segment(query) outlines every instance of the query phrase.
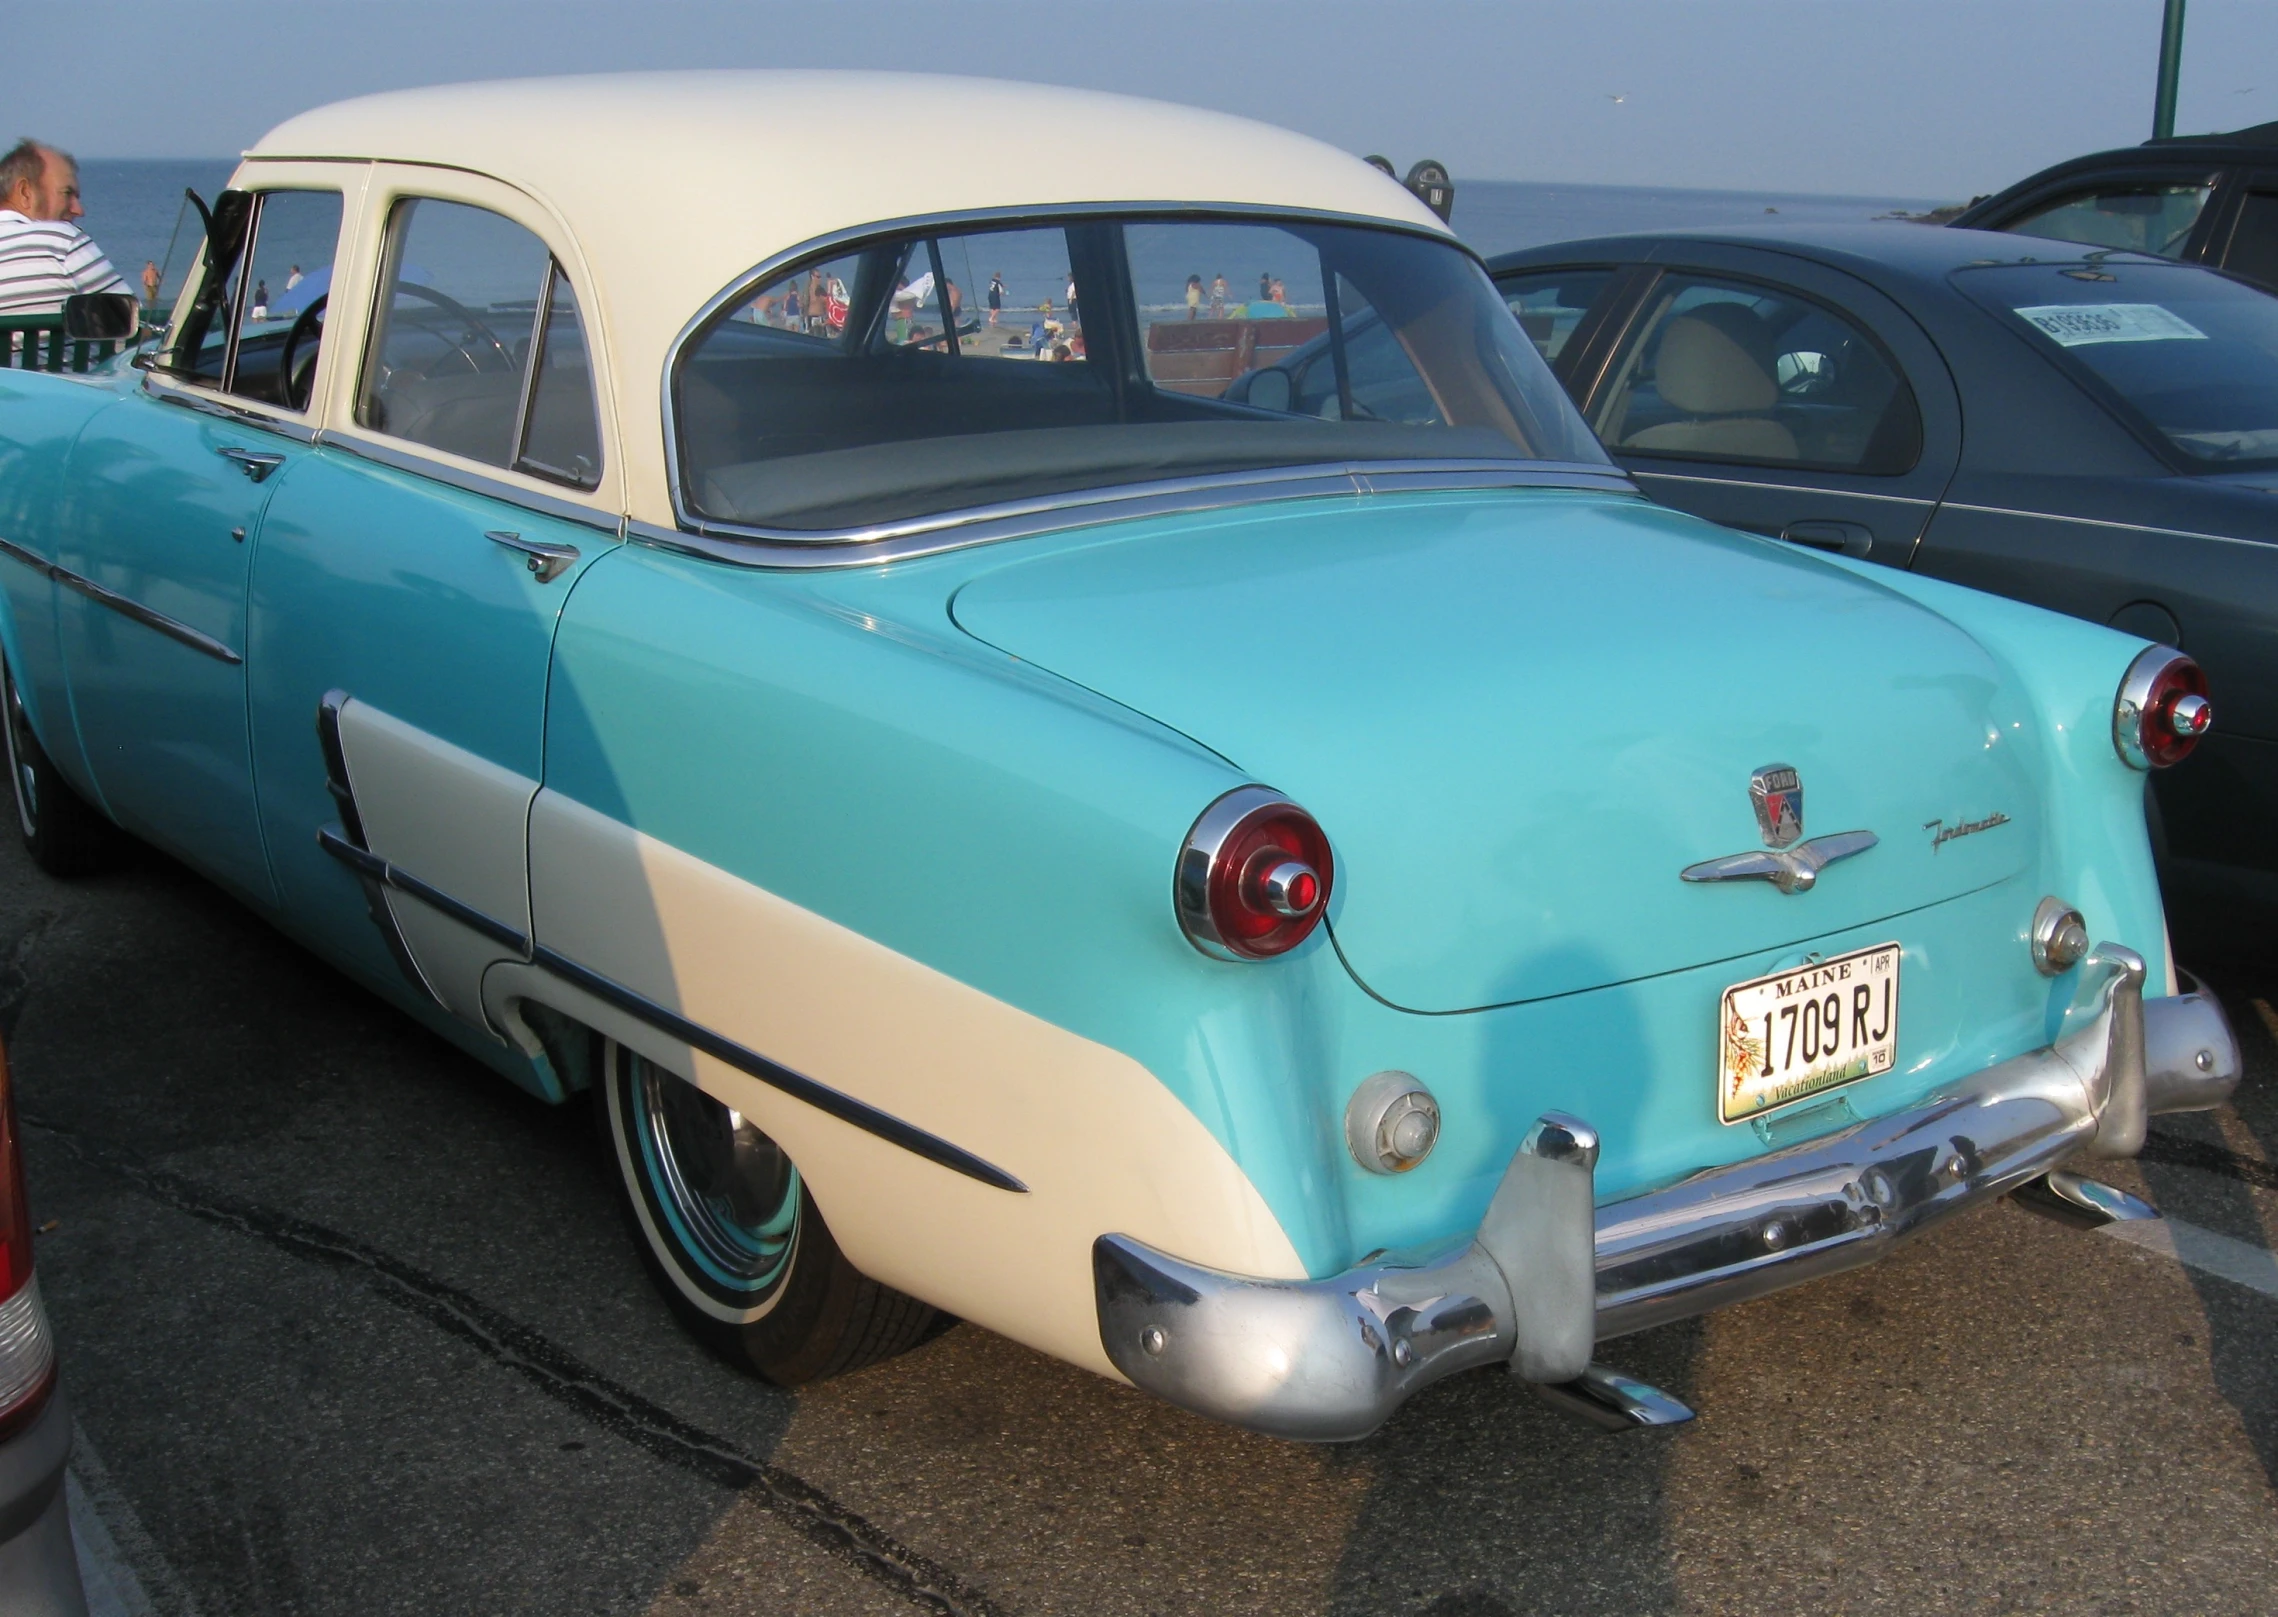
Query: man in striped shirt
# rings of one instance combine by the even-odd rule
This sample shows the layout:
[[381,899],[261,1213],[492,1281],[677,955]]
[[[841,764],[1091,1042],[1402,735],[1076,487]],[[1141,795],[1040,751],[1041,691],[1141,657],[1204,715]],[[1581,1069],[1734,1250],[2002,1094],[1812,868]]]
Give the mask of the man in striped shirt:
[[73,222],[82,216],[76,162],[69,155],[26,138],[0,158],[0,315],[53,313],[73,294],[128,290],[126,284],[91,238]]

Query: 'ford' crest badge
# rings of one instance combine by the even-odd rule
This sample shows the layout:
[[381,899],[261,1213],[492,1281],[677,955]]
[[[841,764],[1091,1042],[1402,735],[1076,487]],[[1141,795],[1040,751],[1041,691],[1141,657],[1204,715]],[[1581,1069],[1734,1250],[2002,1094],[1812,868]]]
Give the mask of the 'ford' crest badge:
[[1750,795],[1765,845],[1775,849],[1787,848],[1803,834],[1803,792],[1798,771],[1782,763],[1757,768],[1750,777]]

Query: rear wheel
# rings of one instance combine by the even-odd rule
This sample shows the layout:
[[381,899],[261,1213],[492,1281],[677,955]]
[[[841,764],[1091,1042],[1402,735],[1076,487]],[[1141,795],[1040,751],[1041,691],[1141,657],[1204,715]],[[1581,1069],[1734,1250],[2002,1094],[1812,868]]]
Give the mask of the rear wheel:
[[106,864],[114,845],[115,829],[65,781],[33,732],[6,657],[0,655],[0,735],[19,832],[36,865],[53,876],[68,877],[90,873]]
[[937,1310],[861,1275],[839,1251],[794,1163],[769,1136],[687,1081],[613,1042],[603,1046],[602,1080],[596,1087],[625,1212],[647,1269],[685,1326],[729,1361],[779,1385],[793,1385],[845,1372],[916,1346],[945,1323]]

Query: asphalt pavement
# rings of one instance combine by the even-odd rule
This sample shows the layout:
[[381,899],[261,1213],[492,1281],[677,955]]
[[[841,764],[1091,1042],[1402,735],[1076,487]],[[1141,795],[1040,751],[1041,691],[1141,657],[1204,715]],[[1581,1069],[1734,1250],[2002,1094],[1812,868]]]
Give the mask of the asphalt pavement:
[[1879,1266],[1607,1346],[1606,1359],[1691,1401],[1701,1418],[1673,1432],[1607,1438],[1567,1422],[1497,1371],[1467,1374],[1425,1392],[1368,1443],[1302,1448],[1209,1424],[966,1325],[870,1371],[790,1393],[742,1377],[682,1337],[650,1290],[618,1220],[588,1107],[536,1103],[367,995],[189,872],[138,849],[111,875],[64,885],[34,871],[12,837],[0,838],[0,1016],[20,1086],[41,1278],[82,1432],[72,1498],[110,1609],[141,1614],[538,1613],[1417,1614],[2037,1611],[2270,1612],[2278,1592],[2278,966],[2199,961],[2232,1010],[2249,1062],[2235,1107],[2157,1123],[2145,1160],[2108,1175],[2172,1215],[2148,1245],[2059,1228],[2004,1203],[1944,1226]]

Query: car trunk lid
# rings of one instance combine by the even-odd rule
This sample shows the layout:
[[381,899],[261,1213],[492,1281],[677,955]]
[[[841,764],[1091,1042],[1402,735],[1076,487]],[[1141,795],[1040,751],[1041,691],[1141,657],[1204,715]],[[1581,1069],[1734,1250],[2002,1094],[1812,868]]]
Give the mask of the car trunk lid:
[[[2028,868],[2040,829],[1999,665],[1947,620],[1834,565],[1628,498],[1543,490],[1320,500],[1124,525],[1095,543],[1009,562],[966,583],[952,609],[966,632],[1172,725],[1307,807],[1329,832],[1339,867],[1329,926],[1348,967],[1371,992],[1402,1008],[1443,1013],[1579,991],[1811,940],[1974,890]],[[1763,880],[1685,883],[1684,867],[1766,846],[1749,791],[1752,771],[1774,763],[1800,772],[1804,838],[1867,829],[1880,841],[1792,895]]]

